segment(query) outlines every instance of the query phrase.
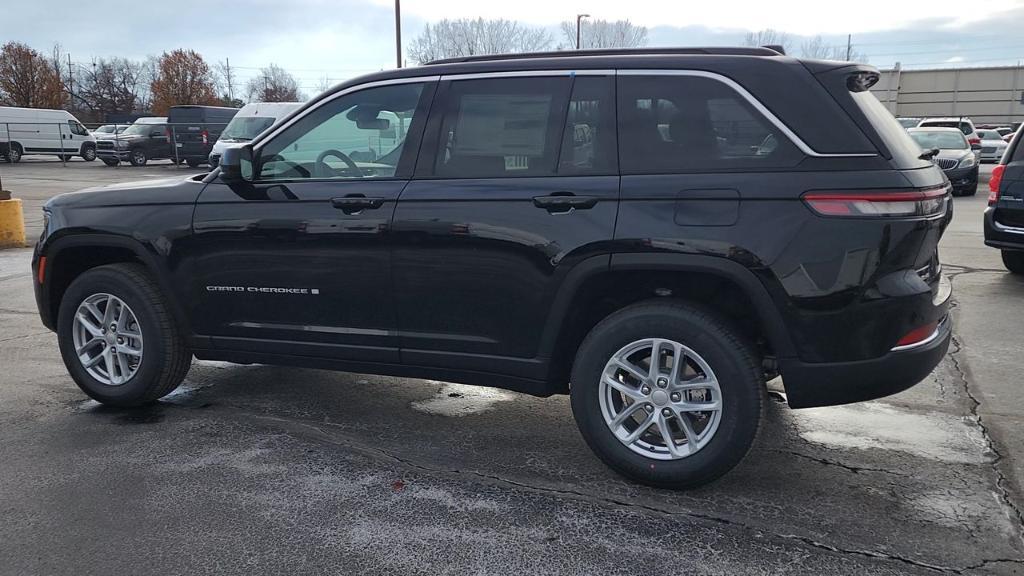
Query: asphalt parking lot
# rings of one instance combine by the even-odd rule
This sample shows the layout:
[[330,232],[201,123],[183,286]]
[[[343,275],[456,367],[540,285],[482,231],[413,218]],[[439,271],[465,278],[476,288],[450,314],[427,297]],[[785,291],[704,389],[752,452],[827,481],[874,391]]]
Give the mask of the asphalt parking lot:
[[[713,485],[685,493],[643,488],[615,476],[590,453],[577,432],[565,397],[539,399],[503,391],[429,381],[196,361],[182,388],[153,407],[113,410],[86,399],[64,371],[54,337],[35,316],[27,248],[0,252],[0,574],[332,573],[347,574],[1024,574],[1024,399],[1021,348],[1024,320],[1024,280],[1005,273],[997,252],[982,245],[980,220],[987,193],[983,183],[977,196],[955,199],[955,217],[940,246],[944,268],[954,283],[955,341],[948,356],[925,382],[897,396],[863,404],[796,411],[772,401],[758,443],[742,465]],[[67,164],[29,158],[17,166],[0,165],[4,186],[24,200],[30,237],[39,235],[39,205],[56,193],[109,182],[197,173],[168,164],[112,168],[75,159]]]

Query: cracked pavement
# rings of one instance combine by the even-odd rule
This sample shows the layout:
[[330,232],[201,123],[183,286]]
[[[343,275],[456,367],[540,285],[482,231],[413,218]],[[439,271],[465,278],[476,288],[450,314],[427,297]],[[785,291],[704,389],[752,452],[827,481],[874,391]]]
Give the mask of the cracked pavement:
[[[710,486],[684,493],[637,486],[614,475],[591,455],[577,432],[565,397],[539,399],[508,392],[429,381],[197,361],[180,391],[150,408],[113,410],[89,400],[74,387],[56,353],[56,340],[35,318],[27,249],[0,253],[0,574],[235,573],[562,574],[676,573],[701,574],[1024,574],[1021,480],[1024,476],[1024,399],[1019,352],[1024,323],[1024,281],[1003,272],[997,252],[981,245],[980,215],[985,198],[956,198],[956,216],[941,246],[945,272],[954,279],[956,341],[929,379],[902,394],[866,404],[792,411],[771,395],[760,440],[740,467]],[[5,185],[16,189],[17,179],[4,172]]]

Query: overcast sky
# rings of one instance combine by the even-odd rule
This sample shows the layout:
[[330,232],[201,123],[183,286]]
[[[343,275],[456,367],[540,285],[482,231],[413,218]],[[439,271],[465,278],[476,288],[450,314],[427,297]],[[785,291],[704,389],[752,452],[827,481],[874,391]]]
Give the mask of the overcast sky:
[[[578,12],[609,20],[626,19],[649,27],[649,46],[740,44],[746,31],[770,27],[798,36],[824,35],[829,42],[845,44],[847,34],[852,34],[855,49],[868,55],[869,62],[884,69],[899,61],[906,67],[973,66],[1016,63],[1024,58],[1024,0],[859,0],[855,2],[740,1],[650,0],[643,2],[585,0],[402,0],[403,34],[407,43],[426,23],[445,18],[502,17],[549,28],[555,36],[560,20],[573,20]],[[334,81],[394,66],[394,39],[393,0],[267,0],[139,2],[44,0],[33,2],[10,2],[0,17],[0,41],[19,40],[47,53],[56,41],[78,62],[87,63],[94,57],[124,56],[142,58],[181,47],[196,49],[211,62],[229,59],[243,81],[257,74],[259,68],[273,61],[296,75],[307,94],[313,92],[319,78],[326,76]]]

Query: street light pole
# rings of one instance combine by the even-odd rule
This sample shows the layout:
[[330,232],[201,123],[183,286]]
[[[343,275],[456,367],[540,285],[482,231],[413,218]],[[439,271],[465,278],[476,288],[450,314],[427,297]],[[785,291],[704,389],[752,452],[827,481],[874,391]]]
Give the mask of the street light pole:
[[402,68],[402,54],[401,31],[401,19],[400,0],[395,0],[395,18],[396,40],[396,68]]
[[590,17],[590,14],[578,14],[576,17],[576,50],[580,50],[581,44],[581,19]]

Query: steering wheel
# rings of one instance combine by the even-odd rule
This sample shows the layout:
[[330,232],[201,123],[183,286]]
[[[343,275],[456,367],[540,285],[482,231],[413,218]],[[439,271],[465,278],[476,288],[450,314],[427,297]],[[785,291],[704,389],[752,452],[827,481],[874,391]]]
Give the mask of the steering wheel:
[[324,162],[325,158],[329,156],[334,156],[341,160],[346,164],[348,171],[351,171],[355,177],[363,177],[364,175],[360,169],[352,159],[344,153],[335,149],[329,149],[320,153],[317,158],[314,167],[317,177],[327,177],[337,175],[336,171]]

